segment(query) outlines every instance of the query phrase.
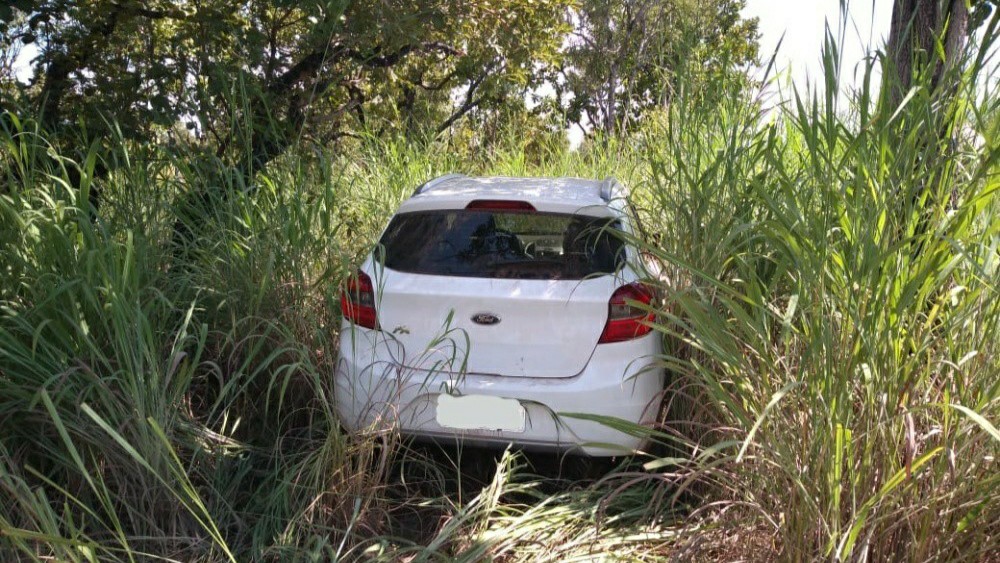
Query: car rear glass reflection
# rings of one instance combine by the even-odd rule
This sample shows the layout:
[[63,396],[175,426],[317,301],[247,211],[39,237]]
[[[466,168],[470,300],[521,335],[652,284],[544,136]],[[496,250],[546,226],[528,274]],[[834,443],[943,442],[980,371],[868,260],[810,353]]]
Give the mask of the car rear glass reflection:
[[391,221],[380,242],[382,250],[375,253],[377,258],[384,252],[384,265],[389,269],[410,273],[487,278],[524,279],[579,279],[598,274],[616,272],[624,263],[624,245],[619,233],[620,224],[613,219],[567,214],[458,210],[441,210],[398,214]]

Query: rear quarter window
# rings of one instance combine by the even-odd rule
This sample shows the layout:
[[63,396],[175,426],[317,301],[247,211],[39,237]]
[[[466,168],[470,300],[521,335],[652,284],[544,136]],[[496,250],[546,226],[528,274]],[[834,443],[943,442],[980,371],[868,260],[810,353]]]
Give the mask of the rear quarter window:
[[618,220],[570,214],[469,210],[438,210],[397,214],[391,221],[380,241],[381,250],[374,254],[389,269],[409,273],[486,278],[523,279],[583,279],[590,276],[617,272],[625,263],[625,251]]

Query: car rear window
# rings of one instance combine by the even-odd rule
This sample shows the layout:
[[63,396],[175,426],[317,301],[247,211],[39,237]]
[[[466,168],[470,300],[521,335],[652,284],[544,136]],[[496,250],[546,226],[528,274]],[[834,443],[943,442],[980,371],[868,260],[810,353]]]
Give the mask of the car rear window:
[[410,273],[487,278],[526,279],[580,279],[597,274],[617,272],[625,261],[623,242],[619,235],[620,224],[617,220],[570,214],[473,210],[440,210],[398,214],[394,217],[383,235],[375,255],[389,269]]

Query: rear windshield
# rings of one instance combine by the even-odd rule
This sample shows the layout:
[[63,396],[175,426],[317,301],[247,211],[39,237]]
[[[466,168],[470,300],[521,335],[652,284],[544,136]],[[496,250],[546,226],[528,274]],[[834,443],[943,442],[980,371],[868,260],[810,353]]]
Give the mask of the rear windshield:
[[623,242],[618,234],[620,223],[613,219],[564,214],[474,210],[441,210],[398,214],[392,219],[380,242],[384,255],[378,250],[375,254],[389,269],[410,273],[487,278],[526,279],[580,279],[597,274],[617,272],[625,261]]

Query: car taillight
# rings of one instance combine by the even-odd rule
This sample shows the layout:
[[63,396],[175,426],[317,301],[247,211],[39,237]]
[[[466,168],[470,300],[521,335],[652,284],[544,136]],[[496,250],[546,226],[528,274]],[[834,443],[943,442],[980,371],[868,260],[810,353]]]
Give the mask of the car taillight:
[[641,283],[633,283],[621,287],[616,290],[609,301],[609,316],[603,332],[598,343],[609,343],[630,340],[648,334],[653,330],[650,324],[654,319],[654,314],[648,307],[652,301],[653,297],[652,291]]
[[348,280],[346,289],[341,296],[341,310],[344,317],[359,326],[372,329],[377,328],[377,317],[375,305],[375,293],[371,278],[363,272],[359,271],[356,275]]
[[474,200],[466,205],[466,210],[501,211],[510,211],[533,212],[537,210],[530,202],[515,200]]

